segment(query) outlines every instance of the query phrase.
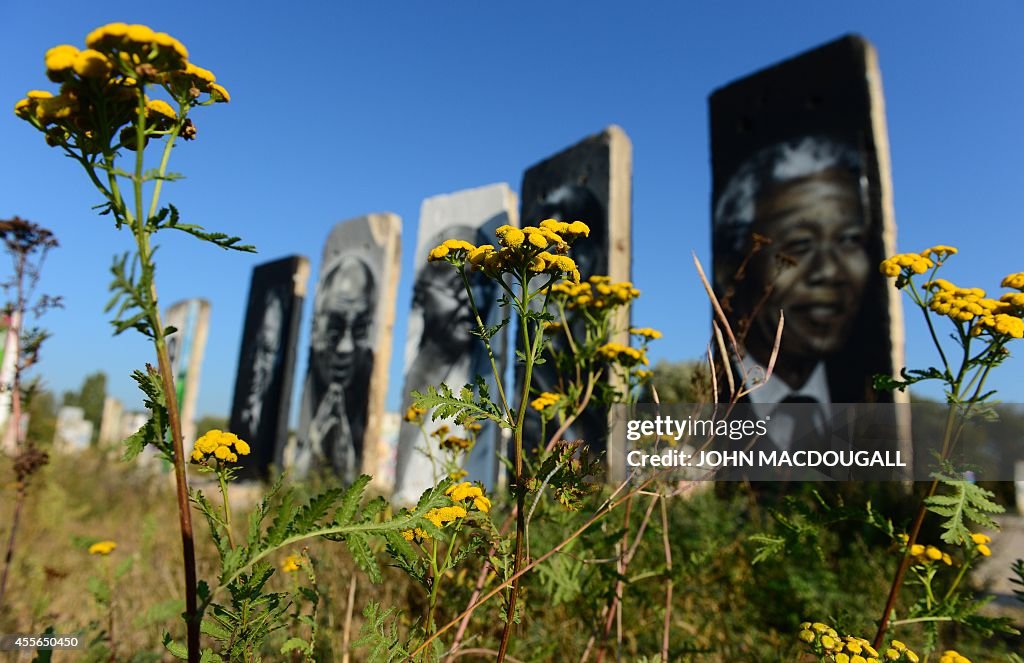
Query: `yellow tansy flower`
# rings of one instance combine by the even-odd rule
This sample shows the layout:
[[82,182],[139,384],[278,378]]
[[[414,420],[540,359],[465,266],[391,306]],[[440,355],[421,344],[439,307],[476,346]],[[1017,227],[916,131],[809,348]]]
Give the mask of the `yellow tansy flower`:
[[214,83],[216,79],[215,75],[209,70],[189,62],[186,66],[185,73],[202,82],[207,84],[207,86]]
[[560,232],[569,239],[574,239],[577,237],[588,237],[590,232],[589,226],[583,222],[578,220],[570,223]]
[[116,542],[107,540],[92,544],[88,549],[88,553],[92,555],[101,555],[105,556],[110,554],[117,546]]
[[972,663],[969,659],[961,655],[955,650],[945,650],[939,660],[939,663]]
[[79,49],[71,45],[64,44],[56,46],[48,50],[45,55],[45,64],[48,74],[56,74],[65,72],[73,67],[75,62],[76,57],[79,53]]
[[456,505],[445,507],[431,509],[424,517],[434,524],[437,528],[443,527],[446,523],[454,521],[467,515],[467,511],[463,507]]
[[922,274],[936,265],[929,257],[916,253],[908,253],[906,254],[897,254],[882,261],[880,265],[880,271],[885,275],[889,277],[896,277],[906,270],[907,273]]
[[632,328],[629,330],[631,334],[653,340],[662,338],[663,334],[659,331],[652,328],[646,327],[644,328]]
[[480,487],[475,485],[470,482],[464,482],[450,487],[446,490],[446,494],[455,502],[462,501],[466,499],[483,495],[483,491]]
[[404,530],[400,532],[401,536],[408,541],[412,541],[415,539],[426,539],[430,538],[428,533],[424,530],[422,528],[416,527],[417,528]]
[[1002,280],[1001,285],[1002,286],[1024,291],[1024,272],[1020,272],[1008,275]]
[[86,38],[86,45],[90,48],[98,48],[109,45],[123,38],[128,32],[129,26],[122,22],[115,22],[99,27],[88,34]]
[[933,256],[941,260],[943,258],[950,255],[954,255],[958,253],[958,249],[954,247],[945,245],[936,245],[921,252],[921,255],[926,258]]
[[139,24],[133,24],[128,26],[124,36],[129,41],[140,43],[149,43],[154,41],[155,33],[152,29],[147,26]]
[[252,452],[250,446],[233,433],[222,431],[218,429],[212,429],[196,440],[191,457],[193,461],[199,463],[211,456],[221,461],[233,463],[238,461],[238,455],[247,455]]
[[80,76],[84,78],[103,78],[110,74],[112,66],[107,57],[101,52],[91,49],[87,49],[77,54],[73,65],[74,71]]
[[474,506],[481,512],[488,513],[492,504],[488,497],[481,495],[474,497],[473,502]]
[[427,409],[415,406],[410,406],[403,417],[404,421],[411,423],[420,423],[424,414],[425,414]]
[[300,568],[302,563],[302,559],[300,555],[290,554],[282,562],[280,567],[283,573],[290,573],[298,571]]
[[561,398],[560,394],[549,392],[543,392],[538,397],[531,401],[530,406],[537,411],[542,411],[558,402]]
[[221,85],[217,83],[212,83],[210,86],[210,92],[211,96],[215,102],[227,103],[230,102],[230,95],[226,89]]
[[158,116],[173,121],[177,119],[177,116],[173,108],[167,102],[157,99],[147,101],[146,104],[147,116],[151,117]]
[[525,233],[519,229],[509,225],[503,225],[495,231],[500,243],[506,247],[513,248],[517,248],[521,246],[526,238]]

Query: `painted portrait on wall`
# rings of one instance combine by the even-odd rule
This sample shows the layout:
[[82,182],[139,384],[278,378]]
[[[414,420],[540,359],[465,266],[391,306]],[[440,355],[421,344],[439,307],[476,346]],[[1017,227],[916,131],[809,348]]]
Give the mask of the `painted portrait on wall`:
[[253,270],[245,319],[229,429],[250,443],[251,454],[241,466],[240,479],[268,478],[271,464],[280,463],[279,456],[286,441],[300,316],[309,272],[308,259],[298,256],[292,256],[256,266]]
[[[630,280],[631,238],[631,147],[628,137],[620,128],[612,126],[532,166],[524,173],[522,186],[521,217],[523,225],[535,225],[548,218],[569,222],[580,220],[589,226],[591,235],[574,243],[569,254],[576,262],[583,280],[595,275],[606,275],[617,281]],[[595,451],[609,451],[607,458],[610,467],[618,465],[621,453],[608,449],[608,441],[619,442],[616,436],[609,437],[610,422],[607,408],[591,406],[584,411],[563,437],[570,440],[583,439]],[[535,393],[564,391],[552,362],[535,367],[532,380]],[[548,440],[540,440],[541,422],[535,411],[528,410],[524,438],[529,448],[544,446]],[[628,312],[615,325],[617,332],[612,340],[628,344]],[[551,347],[557,352],[565,349],[563,338],[553,337]],[[581,320],[572,331],[578,336],[583,333]],[[517,380],[522,379],[522,369],[517,367]]]
[[[892,216],[888,148],[877,63],[870,43],[851,35],[740,80],[714,92],[710,99],[712,166],[713,173],[712,218],[714,288],[740,346],[743,359],[732,358],[734,372],[758,387],[743,397],[759,416],[769,416],[778,404],[799,404],[819,422],[832,420],[832,404],[892,402],[894,394],[873,389],[875,374],[891,375],[902,362],[902,320],[899,300],[876,268],[895,245],[895,226]],[[771,376],[765,380],[781,315],[785,315],[781,341]],[[790,436],[783,429],[773,443],[786,449]],[[728,400],[723,380],[720,400]]]
[[[504,183],[429,198],[423,202],[415,260],[416,268],[406,347],[403,413],[412,405],[411,392],[446,384],[456,391],[479,376],[483,377],[492,394],[498,394],[489,357],[481,339],[473,333],[477,326],[470,304],[470,298],[459,272],[447,263],[426,261],[429,250],[448,239],[460,239],[478,245],[494,242],[494,230],[503,225],[517,225],[514,195]],[[421,426],[405,420],[400,426],[394,500],[398,504],[415,502],[423,491],[441,479],[439,440],[431,435],[439,426],[447,426],[451,435],[466,437],[466,431],[452,421],[433,421],[428,413]],[[481,481],[489,490],[495,483],[498,466],[499,430],[492,422],[482,421],[474,445],[464,460],[465,480]],[[479,273],[470,273],[470,282],[481,319],[487,327],[498,324],[510,312],[498,306],[499,286]],[[489,340],[500,372],[505,365],[506,330],[502,329]]]
[[394,304],[394,285],[397,280],[397,241],[399,220],[393,215],[371,215],[338,224],[328,238],[315,291],[310,351],[302,398],[295,464],[299,477],[312,470],[332,472],[349,484],[364,471],[364,458],[368,440],[375,455],[378,441],[371,425],[378,426],[386,387],[387,356],[380,357],[385,339],[389,345],[393,311],[385,318],[385,311]]

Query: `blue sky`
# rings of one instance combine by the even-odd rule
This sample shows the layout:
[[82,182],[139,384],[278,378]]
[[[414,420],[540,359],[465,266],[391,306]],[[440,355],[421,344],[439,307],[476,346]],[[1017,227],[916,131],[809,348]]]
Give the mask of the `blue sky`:
[[[706,99],[711,90],[747,73],[851,31],[869,38],[879,52],[888,115],[900,249],[906,251],[946,242],[962,249],[946,274],[952,281],[995,289],[1004,274],[1023,270],[1021,210],[1024,206],[1023,42],[1024,6],[1017,2],[641,2],[434,2],[322,3],[274,2],[152,3],[114,10],[94,3],[3,3],[0,7],[0,100],[9,108],[29,89],[46,87],[42,54],[56,43],[81,44],[89,30],[110,21],[141,22],[176,36],[188,46],[193,62],[213,70],[232,95],[232,103],[196,111],[199,140],[176,148],[171,167],[189,178],[168,187],[164,199],[179,207],[185,220],[241,236],[261,249],[259,255],[229,254],[180,236],[162,240],[157,286],[164,305],[195,295],[212,301],[211,330],[203,370],[198,413],[228,414],[251,267],[294,252],[311,257],[315,274],[322,245],[333,223],[369,212],[393,211],[403,218],[403,258],[388,405],[397,408],[418,211],[425,197],[503,181],[518,189],[525,168],[612,123],[622,126],[634,144],[634,280],[643,293],[634,311],[634,322],[666,331],[652,358],[689,359],[702,354],[708,331],[708,309],[689,257],[692,250],[709,263],[709,164]],[[0,112],[0,219],[17,214],[53,229],[62,243],[46,266],[42,291],[65,296],[66,308],[48,314],[42,324],[53,332],[38,371],[57,392],[78,386],[86,373],[103,369],[113,394],[133,407],[142,405],[128,374],[151,358],[149,347],[138,334],[112,338],[104,313],[111,256],[128,248],[130,238],[89,209],[100,200],[75,165],[44,145],[40,135],[8,112]],[[1024,402],[1019,355],[990,381],[1005,401]],[[908,364],[924,366],[934,358],[919,318],[908,317]],[[296,393],[304,373],[310,324],[308,300],[299,351]]]

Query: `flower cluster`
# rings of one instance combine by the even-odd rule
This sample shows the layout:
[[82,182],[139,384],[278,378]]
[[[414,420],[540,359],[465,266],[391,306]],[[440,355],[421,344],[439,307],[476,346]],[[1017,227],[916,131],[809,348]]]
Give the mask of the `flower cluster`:
[[480,511],[485,513],[489,512],[491,506],[491,502],[484,494],[482,488],[469,482],[464,482],[450,487],[445,492],[455,503],[460,502],[471,501],[473,506]]
[[424,414],[428,411],[424,408],[413,405],[408,408],[403,418],[407,422],[417,424],[422,423]]
[[[999,299],[988,298],[982,288],[961,288],[943,278],[935,278],[922,285],[929,296],[917,302],[937,314],[949,318],[958,324],[970,323],[969,334],[976,337],[985,334],[998,338],[1024,338],[1024,272],[1007,275],[1002,281],[1002,286],[1022,291],[1003,294]],[[924,273],[933,267],[942,265],[945,257],[958,253],[956,248],[939,244],[917,254],[898,254],[881,262],[880,269],[883,274],[897,278],[895,286],[902,288],[908,285],[912,275]]]
[[401,531],[401,536],[408,541],[412,541],[415,539],[425,539],[429,538],[429,534],[421,528],[418,527]]
[[649,361],[644,350],[627,346],[616,342],[608,342],[598,348],[598,354],[608,361],[614,363],[627,367],[631,367],[639,365],[649,365]]
[[[920,565],[925,566],[940,561],[948,566],[952,566],[953,562],[952,557],[935,546],[929,545],[915,544],[909,548],[909,554],[914,565]],[[901,545],[899,551],[906,551],[909,540],[909,536],[905,533],[900,533],[897,538]]]
[[583,282],[562,282],[552,285],[550,289],[551,295],[562,298],[567,309],[602,310],[628,304],[641,294],[630,281],[612,282],[608,276],[600,275],[595,275]]
[[[970,329],[970,335],[977,336],[987,332],[996,335],[1004,335],[1014,338],[1024,338],[1024,321],[1020,318],[1024,310],[1024,293],[1006,293],[998,300],[986,297],[985,290],[978,288],[960,288],[944,279],[935,279],[924,284],[925,289],[933,293],[928,303],[929,309],[938,314],[946,316],[957,322],[974,322]],[[1010,281],[1008,276],[1004,283]]]
[[[450,506],[434,508],[428,511],[424,517],[436,527],[441,528],[447,524],[466,517],[469,513],[468,509],[474,509],[487,514],[491,507],[491,501],[485,496],[482,488],[470,482],[463,482],[449,487],[445,493],[454,503]],[[400,531],[401,536],[408,541],[429,539],[430,535],[427,531],[419,527]]]
[[468,513],[464,507],[456,505],[446,507],[434,508],[425,514],[425,518],[439,528],[443,527],[446,523],[455,521],[466,516]]
[[953,562],[951,556],[947,553],[942,551],[935,546],[918,544],[914,544],[910,549],[910,554],[912,558],[912,563],[918,565],[928,565],[932,563],[940,561],[948,566],[952,566]]
[[[475,442],[475,437],[474,433],[479,430],[479,424],[472,424],[466,427],[467,431],[471,433],[470,437],[465,437],[450,435],[450,427],[446,424],[442,424],[429,434],[436,439],[440,448],[450,451],[467,451],[472,448]],[[414,410],[422,410],[422,408],[410,408],[410,413]],[[424,411],[418,414],[418,417],[422,418]]]
[[1024,272],[1018,272],[1007,276],[1002,280],[1001,285],[1002,287],[1006,287],[1018,290],[1024,292]]
[[629,330],[631,335],[637,336],[643,339],[650,340],[662,339],[663,335],[660,331],[652,328],[646,327],[644,328],[632,328]]
[[802,622],[797,636],[811,651],[833,663],[878,663],[882,660],[894,662],[907,661],[911,663],[919,663],[919,657],[903,643],[894,639],[881,655],[866,639],[850,635],[840,638],[835,629],[821,622]]
[[503,273],[549,274],[557,278],[566,278],[579,283],[580,276],[576,263],[567,255],[571,243],[580,237],[587,237],[590,231],[588,226],[581,221],[563,222],[552,219],[543,220],[537,227],[530,226],[521,229],[508,225],[500,226],[495,232],[500,248],[490,244],[476,246],[464,240],[447,240],[430,251],[428,261],[444,260],[460,267],[468,262],[473,270],[481,270],[490,277],[496,278]]
[[110,554],[117,546],[116,542],[109,540],[105,540],[92,544],[88,549],[88,553],[91,555],[100,555],[105,556]]
[[[167,133],[179,120],[185,126],[183,116],[191,106],[230,101],[230,95],[212,73],[188,61],[188,51],[182,43],[168,34],[154,31],[147,26],[112,23],[94,30],[86,37],[84,50],[65,43],[49,49],[44,56],[47,78],[60,85],[58,95],[42,90],[33,90],[15,104],[14,113],[45,133],[48,145],[76,148],[83,154],[109,153],[119,148],[136,149],[137,135],[130,125],[118,134],[122,127],[133,124],[138,116],[140,99],[145,105],[145,139]],[[146,84],[161,86],[180,107],[177,112],[165,101],[145,96]],[[185,139],[192,137],[193,131],[181,133]]]
[[991,556],[991,551],[988,545],[992,541],[991,537],[982,533],[973,533],[971,536],[971,540],[974,545],[976,551],[981,555],[985,557]]
[[196,440],[191,457],[192,462],[197,463],[208,464],[215,460],[221,463],[236,463],[239,455],[247,455],[251,452],[249,445],[234,434],[216,429],[212,429]]
[[562,396],[556,393],[548,392],[542,392],[538,397],[531,401],[530,406],[537,411],[542,411],[558,403],[562,398]]
[[928,257],[930,250],[917,254],[913,253],[897,254],[882,261],[880,267],[881,273],[888,277],[896,277],[901,275],[908,276],[912,274],[922,274],[935,266],[934,261]]
[[956,321],[968,322],[978,316],[991,315],[1009,307],[1009,305],[993,299],[987,298],[984,290],[980,288],[960,288],[944,279],[937,279],[924,284],[925,288],[933,293],[929,303],[929,308],[940,315],[947,316]]
[[955,650],[945,650],[939,659],[939,663],[971,663],[970,659],[962,655]]
[[282,562],[280,566],[282,572],[287,573],[292,573],[298,571],[302,564],[302,557],[298,555],[292,554],[286,557]]
[[468,451],[474,446],[474,440],[467,437],[449,435],[440,441],[440,447],[445,450],[452,451],[458,451],[463,452]]

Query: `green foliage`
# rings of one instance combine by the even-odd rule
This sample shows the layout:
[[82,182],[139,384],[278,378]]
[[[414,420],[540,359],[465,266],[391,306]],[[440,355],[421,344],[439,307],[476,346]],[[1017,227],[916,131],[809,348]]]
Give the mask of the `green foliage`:
[[1006,509],[992,501],[993,493],[950,473],[948,469],[944,472],[936,472],[931,475],[944,486],[952,491],[952,494],[936,494],[926,500],[928,510],[946,519],[941,525],[945,531],[940,538],[947,543],[957,545],[969,539],[971,534],[964,521],[969,521],[982,528],[998,529],[998,525],[992,519],[989,514],[1000,514]]
[[421,628],[413,628],[409,634],[404,637],[399,626],[402,615],[396,608],[383,609],[379,603],[370,600],[363,611],[364,622],[360,630],[360,638],[354,643],[354,647],[369,650],[362,659],[370,663],[393,663],[399,661],[414,661],[421,663],[440,661],[444,651],[436,639],[422,652],[413,658],[412,653],[425,637]]
[[144,405],[151,413],[150,419],[137,431],[125,440],[124,460],[129,461],[138,456],[148,443],[154,445],[168,461],[173,461],[173,449],[168,437],[169,421],[162,379],[154,367],[148,364],[146,372],[136,370],[131,375],[145,395]]
[[365,660],[371,663],[390,663],[410,659],[410,652],[399,633],[399,629],[397,625],[400,615],[395,608],[382,609],[379,603],[370,601],[364,609],[363,614],[365,621],[360,631],[360,637],[355,643],[356,648],[370,648]]
[[813,551],[823,561],[825,554],[819,540],[824,530],[841,523],[859,522],[884,533],[891,538],[895,536],[892,522],[874,509],[870,500],[866,501],[864,507],[847,507],[841,498],[837,498],[835,504],[831,504],[815,489],[805,496],[787,496],[779,507],[769,507],[768,512],[781,529],[781,534],[758,533],[749,537],[749,541],[755,544],[755,554],[751,561],[754,565],[797,548]]
[[[386,502],[379,497],[360,509],[370,477],[363,475],[346,490],[330,489],[313,497],[303,506],[295,505],[294,489],[281,490],[280,480],[251,514],[248,525],[248,535],[244,545],[230,547],[224,534],[225,524],[217,510],[200,492],[193,492],[192,499],[206,518],[221,557],[220,583],[229,588],[245,569],[265,558],[275,551],[304,540],[319,537],[329,540],[345,542],[353,559],[367,574],[373,582],[381,582],[381,572],[370,545],[371,538],[392,539],[401,531],[418,527],[431,532],[440,532],[424,515],[430,510],[450,503],[444,492],[450,483],[444,482],[425,492],[414,509],[403,511],[391,518],[384,517]],[[264,529],[264,523],[269,514],[273,514],[273,521]]]
[[[255,246],[239,244],[242,240],[238,237],[232,236],[219,232],[208,232],[198,225],[180,223],[180,217],[177,209],[173,204],[164,207],[154,216],[149,219],[147,226],[149,231],[154,233],[163,229],[171,229],[181,231],[203,241],[211,243],[226,250],[231,249],[244,252],[256,253]],[[157,176],[152,176],[148,179],[159,179],[172,180],[180,179],[180,175],[172,177],[168,174]]]
[[229,660],[254,660],[248,657],[251,651],[259,651],[271,632],[283,627],[283,618],[289,606],[288,594],[265,591],[264,587],[275,571],[270,564],[262,561],[253,564],[251,574],[241,575],[227,586],[231,596],[230,605],[211,604],[207,610],[202,625],[202,632],[216,642],[220,643],[221,655],[226,655]]
[[570,443],[566,442],[555,445],[551,453],[543,454],[541,463],[526,482],[526,488],[531,493],[537,493],[549,487],[557,502],[569,510],[579,510],[583,505],[583,498],[597,489],[595,478],[601,476],[603,459],[590,457],[588,446],[581,440]]
[[901,380],[888,375],[880,374],[874,376],[873,386],[876,391],[904,391],[911,385],[927,380],[939,380],[945,382],[952,381],[952,376],[935,368],[920,370],[903,367],[900,372]]
[[432,419],[452,419],[459,425],[482,419],[488,419],[505,428],[512,427],[497,406],[492,402],[486,383],[482,376],[476,376],[475,382],[464,386],[457,396],[446,383],[439,386],[428,386],[426,393],[412,391],[413,405],[428,410],[433,408]]

